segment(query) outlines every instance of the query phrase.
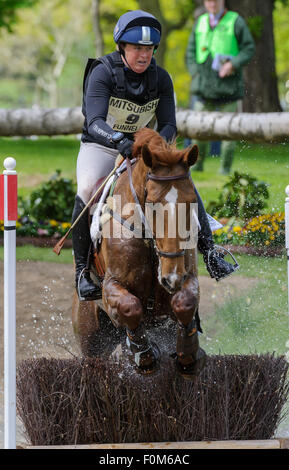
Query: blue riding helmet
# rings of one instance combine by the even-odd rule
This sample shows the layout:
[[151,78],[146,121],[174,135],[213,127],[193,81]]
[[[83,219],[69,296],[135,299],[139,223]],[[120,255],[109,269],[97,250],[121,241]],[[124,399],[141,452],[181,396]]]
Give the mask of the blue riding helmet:
[[159,44],[160,40],[160,32],[154,28],[147,26],[136,26],[129,29],[124,32],[121,37],[120,41],[125,43],[145,45],[153,45],[155,46]]
[[113,37],[116,43],[123,42],[134,44],[151,45],[157,46],[159,44],[161,37],[161,25],[155,17],[149,13],[139,10],[135,10],[123,14],[119,19],[114,29]]

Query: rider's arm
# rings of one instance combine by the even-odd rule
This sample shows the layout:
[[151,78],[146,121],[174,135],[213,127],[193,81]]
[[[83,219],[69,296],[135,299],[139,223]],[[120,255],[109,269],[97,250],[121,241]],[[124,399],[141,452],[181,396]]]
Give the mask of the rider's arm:
[[173,84],[171,79],[168,73],[162,68],[158,67],[158,80],[159,84],[160,98],[158,106],[156,111],[156,115],[158,126],[157,130],[164,139],[169,142],[173,142],[176,137],[177,132],[175,110],[175,100]]
[[100,64],[93,69],[89,78],[85,99],[85,104],[88,132],[95,142],[108,147],[114,148],[115,146],[111,141],[111,137],[115,132],[106,122],[107,112],[108,114],[109,101],[112,91],[113,85],[111,76],[108,70],[104,64]]

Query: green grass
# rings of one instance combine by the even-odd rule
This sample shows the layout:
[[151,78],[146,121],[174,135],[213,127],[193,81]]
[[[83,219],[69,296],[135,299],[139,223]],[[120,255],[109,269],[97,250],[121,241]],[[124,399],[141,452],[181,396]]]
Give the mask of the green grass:
[[63,176],[72,179],[76,182],[76,162],[79,149],[79,141],[74,137],[49,138],[41,137],[36,140],[24,139],[0,138],[0,157],[3,161],[7,156],[11,156],[16,159],[16,169],[18,176],[19,195],[25,196],[38,186],[41,182],[46,181],[54,174],[56,169],[60,169]]
[[[269,184],[269,191],[270,197],[267,203],[270,210],[275,211],[284,210],[285,193],[285,189],[289,182],[289,146],[280,144],[271,145],[267,144],[260,145],[245,143],[238,143],[234,159],[232,170],[242,173],[247,173],[255,177],[260,181],[263,181]],[[212,200],[215,200],[220,192],[222,187],[228,180],[228,176],[219,175],[220,162],[220,158],[210,156],[205,161],[205,172],[192,172],[194,181],[203,199],[205,206]]]
[[[36,140],[24,139],[0,138],[0,158],[4,159],[8,156],[14,157],[17,162],[17,169],[19,176],[19,194],[25,196],[39,185],[41,181],[45,181],[58,169],[62,170],[62,175],[76,181],[76,163],[79,146],[79,142],[74,136],[53,138],[41,137]],[[239,142],[236,151],[232,171],[246,172],[269,184],[270,198],[268,202],[269,210],[284,210],[285,188],[289,183],[289,146],[281,144],[252,144],[244,142]],[[220,161],[219,157],[207,157],[205,164],[205,171],[193,173],[194,181],[206,205],[212,200],[216,200],[228,177],[219,174]]]
[[[287,284],[287,260],[285,256],[273,258],[258,257],[254,256],[243,255],[235,257],[240,265],[239,275],[247,278],[251,277],[259,281],[244,293],[227,301],[223,306],[216,306],[215,314],[206,318],[204,311],[202,322],[204,334],[201,338],[201,344],[209,354],[247,354],[271,352],[275,351],[278,354],[284,354],[287,350],[285,344],[289,337],[289,326]],[[200,265],[200,274],[204,274],[204,267]],[[226,283],[226,279],[220,282]]]
[[[54,253],[52,248],[35,247],[32,245],[27,245],[23,246],[16,247],[16,257],[17,261],[35,261],[54,262],[62,264],[69,263],[73,263],[72,251],[71,249],[63,248],[59,256]],[[4,248],[0,246],[0,260],[4,261]]]

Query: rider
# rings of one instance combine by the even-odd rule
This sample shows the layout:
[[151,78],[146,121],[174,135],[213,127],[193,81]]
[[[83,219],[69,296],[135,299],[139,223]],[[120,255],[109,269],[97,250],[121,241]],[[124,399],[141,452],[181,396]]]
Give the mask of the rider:
[[[122,15],[116,24],[113,35],[116,46],[116,51],[98,59],[89,59],[84,76],[82,110],[85,118],[77,164],[77,193],[71,222],[74,222],[92,196],[96,188],[113,169],[118,154],[131,159],[134,133],[141,128],[152,124],[156,120],[158,133],[168,142],[173,142],[177,134],[175,111],[174,91],[172,81],[168,73],[157,65],[153,57],[161,38],[161,25],[154,16],[141,10],[135,10]],[[75,226],[72,236],[75,264],[77,292],[81,300],[93,300],[100,297],[99,289],[92,280],[87,267],[91,242],[88,218],[85,214]],[[203,256],[210,275],[217,280],[229,275],[234,271],[233,265],[225,261],[223,255],[214,250],[214,244],[205,209],[197,192],[200,228],[198,247]]]

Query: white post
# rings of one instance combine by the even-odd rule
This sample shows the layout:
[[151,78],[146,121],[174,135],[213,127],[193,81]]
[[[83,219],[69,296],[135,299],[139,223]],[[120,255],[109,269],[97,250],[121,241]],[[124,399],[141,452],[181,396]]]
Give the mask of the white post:
[[288,309],[289,307],[289,185],[288,185],[285,190],[286,196],[287,196],[285,200],[285,243],[287,255],[287,266],[288,286]]
[[7,169],[3,171],[2,180],[3,211],[4,215],[4,434],[4,443],[5,449],[16,449],[16,231],[17,209],[17,174],[14,170],[16,163],[15,158],[9,157],[4,160],[4,167]]

